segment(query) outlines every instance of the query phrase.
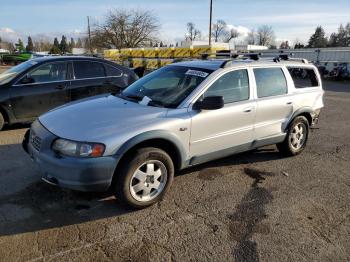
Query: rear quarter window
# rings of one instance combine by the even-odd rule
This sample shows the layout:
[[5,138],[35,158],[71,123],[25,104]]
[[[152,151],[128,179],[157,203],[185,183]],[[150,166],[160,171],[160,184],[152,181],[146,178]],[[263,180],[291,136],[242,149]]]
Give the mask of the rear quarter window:
[[105,69],[102,63],[97,62],[85,61],[74,61],[74,71],[76,79],[85,79],[101,77],[105,77]]
[[288,90],[287,88],[287,84],[285,76],[283,72],[282,68],[257,68],[253,69],[255,77],[257,89],[257,94],[259,98],[279,95],[286,94]]
[[288,70],[293,80],[296,89],[297,88],[303,88],[314,87],[319,86],[318,79],[314,69],[310,68],[300,67],[287,67]]
[[118,77],[122,76],[122,71],[114,66],[106,64],[104,64],[106,71],[107,76],[110,77]]

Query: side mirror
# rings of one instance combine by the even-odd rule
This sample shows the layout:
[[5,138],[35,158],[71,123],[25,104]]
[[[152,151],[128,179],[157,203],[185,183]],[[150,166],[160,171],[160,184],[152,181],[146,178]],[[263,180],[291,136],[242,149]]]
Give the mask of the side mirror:
[[26,76],[21,80],[21,84],[31,84],[35,82],[35,81],[32,77]]
[[222,96],[208,96],[210,97],[205,97],[202,101],[198,101],[193,105],[193,109],[196,110],[214,110],[219,109],[224,107],[224,100]]

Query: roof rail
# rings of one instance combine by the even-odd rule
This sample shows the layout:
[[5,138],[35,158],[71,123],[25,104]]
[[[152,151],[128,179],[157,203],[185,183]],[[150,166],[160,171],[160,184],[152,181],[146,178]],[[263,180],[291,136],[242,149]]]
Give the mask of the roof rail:
[[224,58],[243,59],[245,59],[259,60],[259,57],[262,56],[262,53],[232,53],[231,50],[224,50],[220,51],[215,53],[216,54],[208,53],[203,53],[201,54],[201,58],[205,60],[209,58],[219,58],[217,59]]
[[223,68],[227,67],[228,65],[236,60],[249,60],[258,61],[262,55],[261,53],[233,53],[235,54],[231,54],[230,59],[227,60],[222,63],[220,67]]
[[273,57],[273,61],[277,63],[277,62],[281,62],[281,60],[286,61],[297,61],[307,64],[309,63],[307,59],[301,58],[293,58],[289,57],[294,55],[293,53],[287,54],[284,53],[274,58]]

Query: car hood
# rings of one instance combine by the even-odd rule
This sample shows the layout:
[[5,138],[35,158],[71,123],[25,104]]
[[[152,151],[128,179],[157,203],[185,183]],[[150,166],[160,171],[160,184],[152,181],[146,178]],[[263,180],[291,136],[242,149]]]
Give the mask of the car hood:
[[127,101],[112,95],[79,101],[55,109],[39,117],[39,120],[44,127],[54,134],[59,137],[77,141],[99,142],[103,138],[136,129],[138,126],[142,126],[157,121],[166,115],[167,109],[142,105],[134,102]]

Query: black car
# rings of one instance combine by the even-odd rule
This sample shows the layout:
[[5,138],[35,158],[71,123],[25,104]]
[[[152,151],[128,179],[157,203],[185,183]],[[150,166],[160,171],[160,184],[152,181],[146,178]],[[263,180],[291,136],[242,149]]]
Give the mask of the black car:
[[133,71],[109,61],[93,57],[81,57],[67,56],[65,57],[45,57],[30,60],[12,68],[0,74],[0,131],[3,127],[5,122],[9,124],[30,122],[43,113],[53,108],[69,102],[88,97],[106,93],[116,93],[125,88],[138,79],[138,77]]

